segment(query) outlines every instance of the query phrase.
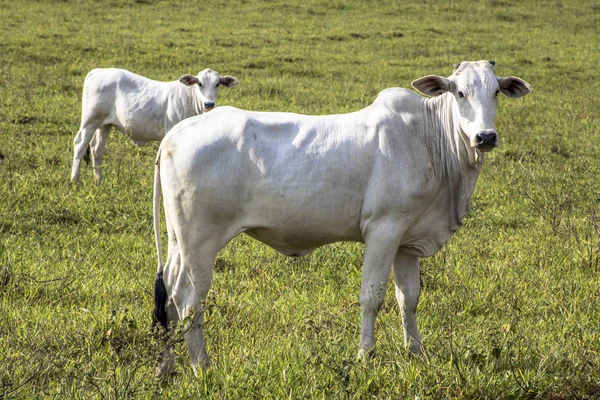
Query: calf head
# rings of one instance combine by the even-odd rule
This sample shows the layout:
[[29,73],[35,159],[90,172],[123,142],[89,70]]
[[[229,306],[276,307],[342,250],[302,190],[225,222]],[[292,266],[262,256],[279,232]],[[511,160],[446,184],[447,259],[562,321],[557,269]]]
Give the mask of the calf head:
[[[500,92],[511,98],[518,98],[529,94],[532,90],[531,85],[518,77],[510,77],[500,78],[495,75],[495,61],[486,61],[464,62],[455,65],[453,74],[447,78],[439,76],[426,76],[413,82],[412,86],[427,95],[436,96],[449,92],[455,97],[452,116],[466,146],[484,152],[492,150],[498,143],[498,136],[494,127],[497,105],[497,98]],[[469,154],[470,161],[480,159],[473,149]]]
[[216,106],[216,102],[218,95],[219,87],[222,86],[230,88],[238,84],[238,80],[234,77],[226,75],[222,77],[215,71],[209,69],[205,69],[196,76],[192,75],[184,75],[179,80],[182,84],[195,87],[197,101],[203,113],[211,110]]

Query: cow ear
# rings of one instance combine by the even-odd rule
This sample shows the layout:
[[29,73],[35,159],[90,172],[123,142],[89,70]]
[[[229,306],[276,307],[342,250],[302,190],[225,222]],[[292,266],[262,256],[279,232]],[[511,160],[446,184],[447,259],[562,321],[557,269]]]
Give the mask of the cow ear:
[[193,75],[187,74],[189,75],[185,75],[179,78],[179,81],[183,84],[188,85],[186,86],[191,86],[199,83],[199,81],[197,77]]
[[412,82],[412,86],[424,94],[431,96],[438,96],[450,90],[451,86],[451,82],[448,78],[437,76],[430,75],[423,77]]
[[220,77],[219,83],[224,86],[230,88],[237,85],[240,82],[236,78],[232,76],[226,75],[227,76]]
[[530,84],[523,80],[519,78],[510,76],[510,77],[498,78],[499,87],[501,92],[509,97],[513,98],[517,98],[522,97],[532,92],[533,88]]

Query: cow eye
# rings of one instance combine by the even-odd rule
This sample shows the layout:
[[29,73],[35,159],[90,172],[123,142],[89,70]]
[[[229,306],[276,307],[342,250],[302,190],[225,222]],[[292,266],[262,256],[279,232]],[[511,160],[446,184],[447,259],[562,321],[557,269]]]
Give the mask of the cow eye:
[[500,91],[501,90],[497,90],[495,93],[496,98],[498,95],[499,95]]
[[199,82],[198,84],[201,89],[203,86],[200,82]]
[[465,97],[464,93],[461,91],[459,91],[458,94],[459,98],[461,98],[461,99]]
[[216,87],[219,87],[220,83],[218,83],[217,82]]

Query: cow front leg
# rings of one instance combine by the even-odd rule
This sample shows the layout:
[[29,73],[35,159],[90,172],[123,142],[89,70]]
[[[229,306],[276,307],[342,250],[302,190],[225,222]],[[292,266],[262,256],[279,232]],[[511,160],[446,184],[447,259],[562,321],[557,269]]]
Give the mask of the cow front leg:
[[418,304],[420,293],[420,258],[416,256],[404,253],[400,249],[395,257],[393,266],[396,298],[401,311],[404,334],[404,345],[414,354],[422,354],[421,340],[416,321],[416,309]]
[[375,337],[374,333],[377,314],[384,300],[388,283],[391,268],[399,243],[399,235],[393,234],[386,229],[381,235],[373,234],[364,241],[366,242],[360,299],[362,315],[360,343],[358,357],[363,358],[369,355],[375,343]]

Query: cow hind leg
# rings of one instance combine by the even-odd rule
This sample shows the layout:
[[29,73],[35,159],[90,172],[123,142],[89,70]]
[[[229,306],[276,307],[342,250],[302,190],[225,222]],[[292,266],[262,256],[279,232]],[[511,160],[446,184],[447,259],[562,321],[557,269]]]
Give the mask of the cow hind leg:
[[[178,319],[178,313],[174,303],[171,300],[163,274],[158,273],[155,280],[155,306],[153,314],[153,326],[160,328],[165,335],[164,339],[167,345],[160,355],[156,369],[156,376],[160,377],[172,373],[175,366],[175,360],[172,348],[168,342],[172,337],[172,330]],[[171,260],[174,263],[180,263],[179,255],[172,256],[170,254],[167,266]]]
[[420,261],[419,257],[407,254],[399,250],[395,257],[393,266],[396,298],[401,311],[404,336],[404,345],[414,354],[422,354],[421,340],[416,321],[416,309],[418,304],[420,293]]
[[[211,285],[213,268],[217,252],[222,247],[213,240],[203,240],[199,238],[194,239],[187,237],[185,243],[180,243],[182,252],[182,266],[173,289],[172,299],[179,315],[180,321],[184,322],[184,336],[188,349],[192,366],[196,375],[199,367],[204,371],[211,365],[206,346],[204,334],[204,323],[205,301]],[[193,232],[198,232],[198,229],[186,230],[189,236],[194,236]]]
[[[169,339],[169,325],[176,320],[177,314],[175,310],[168,311],[168,294],[162,271],[156,274],[155,283],[155,306],[153,314],[153,327],[160,327],[163,332],[167,334],[165,339]],[[174,371],[175,362],[173,352],[171,346],[164,349],[159,357],[158,364],[156,370],[156,375],[161,376],[166,375]]]
[[106,142],[110,132],[111,126],[109,125],[105,125],[98,128],[95,133],[90,143],[89,148],[91,151],[92,164],[94,169],[94,174],[96,183],[99,184],[103,181],[102,167],[102,163],[105,149]]
[[179,247],[168,216],[166,219],[167,230],[169,234],[169,240],[168,255],[162,271],[157,272],[155,280],[155,288],[154,309],[152,318],[153,322],[153,327],[160,328],[165,335],[164,337],[166,348],[160,353],[155,375],[159,377],[174,372],[175,360],[172,349],[168,342],[172,337],[172,330],[178,319],[178,312],[172,299],[173,287],[181,270],[181,260]]
[[94,134],[94,133],[99,126],[95,124],[89,123],[85,123],[87,124],[82,124],[82,126],[78,132],[74,140],[74,152],[72,168],[71,180],[76,183],[80,183],[80,176],[81,162],[83,159]]

